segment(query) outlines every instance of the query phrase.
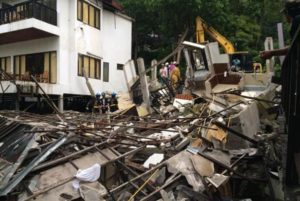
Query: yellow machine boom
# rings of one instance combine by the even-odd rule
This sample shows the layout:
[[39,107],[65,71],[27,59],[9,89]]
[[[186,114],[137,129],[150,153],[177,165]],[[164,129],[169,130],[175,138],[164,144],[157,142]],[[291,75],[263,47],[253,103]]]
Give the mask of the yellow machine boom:
[[209,35],[221,45],[224,49],[227,54],[231,54],[235,53],[235,50],[233,44],[221,34],[216,30],[212,27],[207,24],[202,18],[198,16],[196,19],[196,39],[197,43],[204,43],[205,41],[205,37],[204,32],[205,32]]

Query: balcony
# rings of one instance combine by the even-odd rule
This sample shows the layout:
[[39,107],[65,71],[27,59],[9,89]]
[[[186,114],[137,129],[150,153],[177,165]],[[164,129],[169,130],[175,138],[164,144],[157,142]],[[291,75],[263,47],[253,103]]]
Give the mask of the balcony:
[[40,3],[38,3],[32,0],[27,2],[22,3],[6,8],[0,10],[0,25],[18,21],[26,19],[33,18],[43,21],[56,26],[57,24],[57,11],[44,5]]
[[56,10],[35,1],[31,0],[26,2],[21,3],[5,8],[0,9],[0,45],[5,44],[35,39],[54,36],[58,36],[59,30],[57,26],[57,14]]

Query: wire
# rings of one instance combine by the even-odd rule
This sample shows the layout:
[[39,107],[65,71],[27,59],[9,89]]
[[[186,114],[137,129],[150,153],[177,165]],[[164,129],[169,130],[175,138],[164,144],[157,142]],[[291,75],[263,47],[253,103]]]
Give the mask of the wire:
[[138,188],[136,192],[130,197],[128,201],[133,201],[133,198],[137,195],[139,191],[141,191],[146,184],[154,177],[159,170],[158,168],[143,184],[140,188]]

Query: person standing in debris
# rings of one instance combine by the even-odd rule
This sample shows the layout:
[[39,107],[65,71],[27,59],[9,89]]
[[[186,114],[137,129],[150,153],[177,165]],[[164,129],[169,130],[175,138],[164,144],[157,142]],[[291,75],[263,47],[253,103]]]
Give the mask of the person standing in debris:
[[114,112],[118,110],[119,109],[118,104],[117,95],[114,91],[111,96],[110,103],[109,102],[110,108],[110,112]]
[[93,106],[94,111],[100,112],[101,108],[100,107],[100,103],[101,93],[97,93],[96,96],[95,102]]
[[[289,23],[291,24],[290,31],[290,35],[292,39],[293,39],[299,28],[300,22],[300,0],[286,0],[284,9],[282,11],[285,15],[288,22]],[[287,54],[289,49],[288,47],[286,48],[273,50],[267,51],[262,51],[260,54],[261,58],[265,59],[269,59],[273,57],[274,56],[282,56]]]
[[170,73],[171,83],[174,90],[177,91],[178,87],[179,87],[179,83],[181,79],[181,75],[180,70],[177,64],[176,63],[171,65],[170,66]]
[[161,83],[165,83],[164,82],[168,77],[168,71],[167,67],[163,64],[162,64],[159,72],[160,74]]
[[169,66],[170,67],[168,62],[166,62],[165,65],[167,73],[167,78],[169,78],[170,72]]
[[96,105],[97,106],[99,103],[100,97],[100,93],[96,93],[96,96],[91,98],[88,102],[85,109],[87,110],[85,111],[94,111]]
[[234,58],[232,62],[232,66],[231,70],[235,72],[239,71],[240,70],[240,66],[241,62],[238,58]]
[[94,105],[96,101],[96,98],[94,97],[92,97],[88,102],[85,108],[87,112],[88,111],[92,111]]
[[99,103],[100,101],[100,106],[102,114],[106,114],[107,110],[108,112],[109,106],[109,102],[106,96],[105,92],[102,92],[102,94]]

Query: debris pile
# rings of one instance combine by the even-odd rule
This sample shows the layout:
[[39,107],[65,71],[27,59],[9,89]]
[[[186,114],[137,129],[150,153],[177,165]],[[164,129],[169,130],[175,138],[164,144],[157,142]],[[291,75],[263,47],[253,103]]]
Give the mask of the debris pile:
[[277,124],[272,121],[272,115],[262,120],[257,100],[252,100],[240,97],[233,103],[227,100],[227,105],[217,101],[190,95],[177,95],[172,105],[159,105],[158,113],[142,117],[137,115],[136,107],[116,113],[107,115],[80,113],[70,111],[60,115],[53,115],[41,116],[36,114],[1,111],[1,136],[0,152],[1,170],[0,194],[8,200],[143,200],[240,200],[250,198],[258,200],[275,200],[274,182],[278,181],[278,168],[280,164],[280,142],[276,134]]
[[[269,74],[246,74],[239,72],[228,72],[228,55],[221,55],[215,44],[210,44],[206,47],[188,42],[184,48],[185,58],[188,65],[182,94],[165,80],[160,85],[154,76],[149,86],[143,59],[138,59],[140,86],[137,81],[131,85],[133,98],[143,102],[145,111],[141,112],[137,106],[107,114],[92,113],[82,113],[71,111],[59,112],[48,97],[48,104],[52,105],[57,114],[40,115],[23,112],[0,111],[0,195],[3,200],[84,200],[88,201],[99,200],[127,201],[140,200],[160,200],[164,201],[203,200],[272,200],[283,198],[280,184],[282,180],[281,167],[282,127],[282,123],[277,121],[279,112],[276,92],[277,86],[268,82]],[[214,55],[209,58],[202,62],[204,55]],[[197,63],[202,67],[197,69]],[[205,63],[208,67],[202,68]],[[154,66],[160,63],[154,62]],[[93,90],[89,88],[93,96]],[[152,75],[158,74],[154,71]]]

